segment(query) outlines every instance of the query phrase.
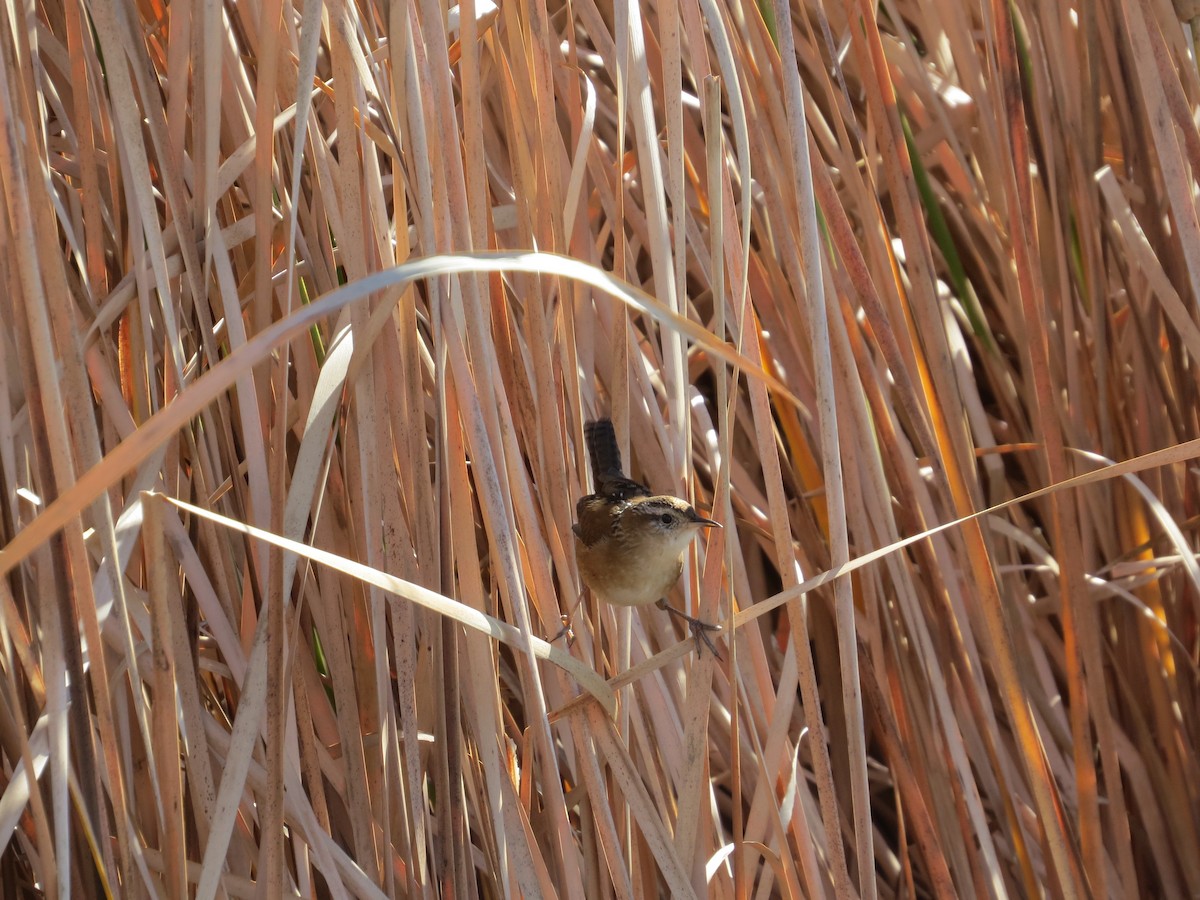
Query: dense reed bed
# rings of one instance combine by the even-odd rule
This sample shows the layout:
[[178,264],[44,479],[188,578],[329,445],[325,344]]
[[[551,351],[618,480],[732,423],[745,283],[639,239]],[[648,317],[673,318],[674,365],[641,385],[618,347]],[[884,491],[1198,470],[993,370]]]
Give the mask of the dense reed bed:
[[[0,10],[0,897],[1099,897],[1200,896],[1197,511],[1200,92],[1188,2],[900,2],[572,1],[213,3],[29,0]],[[697,544],[671,601],[723,626],[716,660],[662,612],[608,609],[581,593],[571,537],[575,498],[589,489],[582,424],[611,414],[635,478],[691,501],[725,525]]]

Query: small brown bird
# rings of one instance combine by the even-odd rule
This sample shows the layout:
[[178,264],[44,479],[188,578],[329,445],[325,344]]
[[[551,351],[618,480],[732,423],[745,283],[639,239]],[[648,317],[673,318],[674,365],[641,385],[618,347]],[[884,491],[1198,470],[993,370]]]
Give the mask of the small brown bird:
[[584,583],[605,602],[623,606],[641,606],[656,602],[659,607],[687,621],[699,648],[701,640],[720,658],[706,632],[720,629],[666,605],[665,596],[681,575],[686,547],[702,529],[721,526],[716,521],[702,516],[686,501],[670,495],[652,495],[645,486],[623,475],[620,451],[612,421],[606,418],[588,422],[584,429],[596,492],[580,498],[576,505],[577,522],[573,527],[577,563]]

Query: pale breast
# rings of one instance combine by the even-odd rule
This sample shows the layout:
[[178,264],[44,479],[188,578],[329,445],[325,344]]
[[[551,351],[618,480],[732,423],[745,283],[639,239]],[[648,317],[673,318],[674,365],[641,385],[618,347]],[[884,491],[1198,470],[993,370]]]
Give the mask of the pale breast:
[[624,606],[640,606],[656,602],[667,594],[678,580],[682,570],[682,554],[677,552],[672,556],[664,557],[660,554],[632,551],[614,541],[604,541],[589,547],[576,535],[576,557],[582,579],[586,585],[606,602]]

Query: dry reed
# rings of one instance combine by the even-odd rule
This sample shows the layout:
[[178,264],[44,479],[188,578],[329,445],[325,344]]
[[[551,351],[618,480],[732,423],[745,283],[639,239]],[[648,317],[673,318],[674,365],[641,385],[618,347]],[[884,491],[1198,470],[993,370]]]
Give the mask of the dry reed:
[[[577,2],[210,3],[34,0],[0,6],[0,739],[0,897],[654,897],[1200,897],[1197,496],[1200,257],[1200,93],[1189,3],[885,0],[881,3]],[[570,532],[575,497],[587,489],[581,424],[611,413],[636,477],[688,498],[726,524],[694,552],[675,601],[725,625],[718,662],[663,614],[581,606]],[[575,640],[546,643],[568,615]]]

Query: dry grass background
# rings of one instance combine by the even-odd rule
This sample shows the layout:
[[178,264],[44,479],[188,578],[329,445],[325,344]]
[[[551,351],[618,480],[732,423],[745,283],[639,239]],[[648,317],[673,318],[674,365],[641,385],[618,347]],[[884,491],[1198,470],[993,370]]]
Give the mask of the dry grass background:
[[[901,0],[748,5],[733,0],[413,3],[184,3],[34,0],[0,6],[0,312],[0,897],[73,896],[1062,897],[1200,896],[1197,486],[1200,96],[1188,3]],[[569,530],[585,482],[582,422],[611,411],[638,478],[693,499],[726,525],[695,550],[675,601],[725,624],[722,660],[700,657],[666,614],[579,606],[572,645],[544,643],[580,596]]]

